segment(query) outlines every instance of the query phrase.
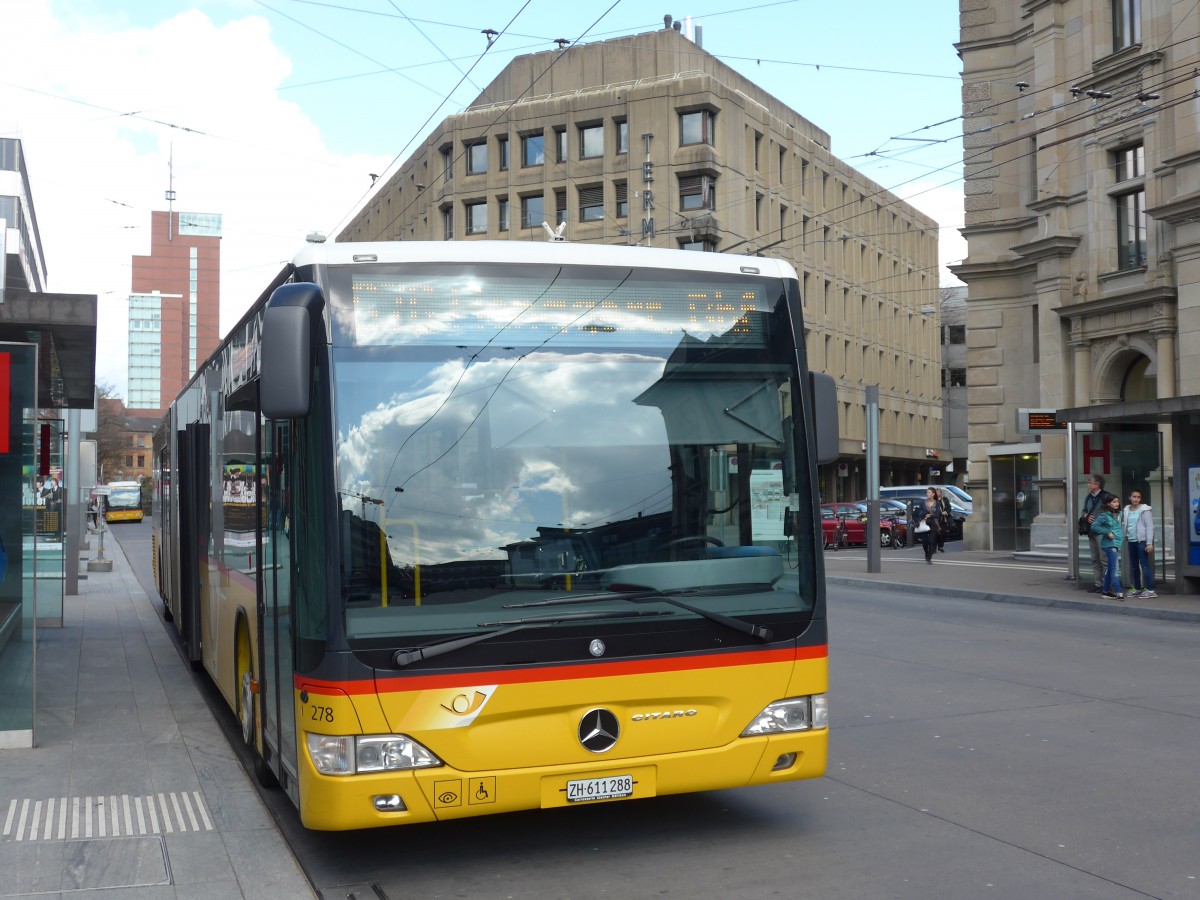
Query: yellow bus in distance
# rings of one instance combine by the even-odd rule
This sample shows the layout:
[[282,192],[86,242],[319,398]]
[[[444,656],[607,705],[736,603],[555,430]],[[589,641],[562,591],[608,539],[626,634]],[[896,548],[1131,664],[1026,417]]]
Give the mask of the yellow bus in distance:
[[108,493],[105,499],[105,521],[109,523],[129,521],[141,522],[143,518],[143,512],[141,502],[141,484],[136,481],[124,481],[107,484]]

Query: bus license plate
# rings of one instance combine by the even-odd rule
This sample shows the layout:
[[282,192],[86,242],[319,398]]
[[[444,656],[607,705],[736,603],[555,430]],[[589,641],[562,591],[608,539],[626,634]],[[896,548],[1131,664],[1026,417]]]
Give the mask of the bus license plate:
[[580,802],[624,798],[632,796],[634,783],[632,775],[620,775],[601,778],[568,781],[566,786],[567,798],[568,802]]

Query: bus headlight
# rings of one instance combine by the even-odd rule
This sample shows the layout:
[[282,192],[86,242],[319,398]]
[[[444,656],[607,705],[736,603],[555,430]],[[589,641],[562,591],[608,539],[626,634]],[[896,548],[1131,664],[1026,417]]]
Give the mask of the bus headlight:
[[307,733],[306,740],[310,756],[317,771],[327,775],[350,775],[358,773],[404,770],[443,765],[442,761],[424,746],[404,735],[379,735],[337,736]]
[[828,728],[828,712],[827,699],[824,694],[784,699],[769,704],[741,733],[742,737],[820,729]]

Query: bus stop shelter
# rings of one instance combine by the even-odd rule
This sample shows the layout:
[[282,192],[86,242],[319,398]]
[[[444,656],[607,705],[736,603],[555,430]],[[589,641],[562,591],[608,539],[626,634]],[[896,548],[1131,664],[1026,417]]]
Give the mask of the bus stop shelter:
[[[1177,594],[1200,594],[1200,394],[1143,401],[1117,403],[1056,410],[1057,421],[1070,425],[1089,424],[1094,427],[1112,429],[1117,426],[1140,425],[1169,425],[1171,429],[1170,451],[1173,474],[1172,499],[1174,554],[1173,575]],[[1070,503],[1079,504],[1081,487],[1074,484]],[[1079,514],[1079,510],[1072,508],[1071,523]]]
[[78,453],[67,453],[68,443],[78,449],[79,410],[93,408],[95,391],[97,296],[91,295],[36,293],[7,288],[0,303],[0,749],[33,746],[36,690],[36,629],[62,624],[63,592],[76,593],[81,529],[72,528],[73,521],[83,522],[78,503]]

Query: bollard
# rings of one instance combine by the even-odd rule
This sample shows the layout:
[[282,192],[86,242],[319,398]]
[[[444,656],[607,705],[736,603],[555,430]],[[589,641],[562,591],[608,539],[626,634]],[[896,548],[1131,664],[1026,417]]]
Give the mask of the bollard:
[[99,543],[96,558],[88,562],[87,566],[88,572],[112,572],[112,561],[105,558],[104,551],[104,540],[107,529],[105,522],[101,522],[99,529]]

